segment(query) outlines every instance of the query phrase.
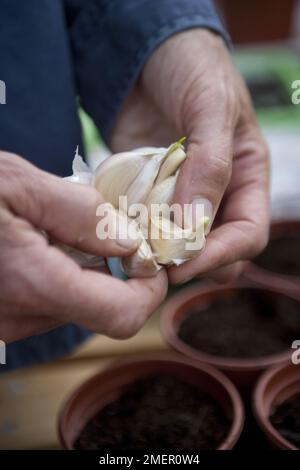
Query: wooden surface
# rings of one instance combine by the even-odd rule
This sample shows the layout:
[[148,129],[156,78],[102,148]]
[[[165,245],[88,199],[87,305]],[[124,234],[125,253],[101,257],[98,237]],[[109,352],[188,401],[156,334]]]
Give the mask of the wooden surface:
[[89,377],[106,366],[112,359],[154,351],[159,351],[168,349],[160,334],[159,325],[159,312],[157,312],[133,339],[121,341],[113,340],[100,336],[95,336],[78,349],[72,356],[46,365],[34,367],[12,372],[4,375],[0,378],[0,449],[58,449],[59,445],[56,428],[58,413],[67,396],[81,383]]

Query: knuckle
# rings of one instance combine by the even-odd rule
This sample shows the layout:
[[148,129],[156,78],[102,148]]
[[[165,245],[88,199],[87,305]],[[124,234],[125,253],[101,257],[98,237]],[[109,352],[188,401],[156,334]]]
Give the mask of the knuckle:
[[216,182],[221,187],[230,180],[232,171],[232,163],[231,159],[221,157],[221,156],[216,155],[209,158],[207,162],[207,168],[209,178]]
[[224,187],[230,180],[232,172],[232,156],[228,154],[229,152],[228,146],[226,141],[220,142],[217,150],[212,143],[207,143],[204,147],[200,141],[196,140],[190,144],[188,157],[195,161],[198,157],[199,151],[199,147],[202,148],[202,155],[205,155],[201,169],[204,178],[213,183],[218,187]]
[[236,118],[237,118],[239,106],[239,101],[237,92],[233,84],[229,83],[228,79],[220,79],[218,86],[213,89],[211,98],[211,102],[217,109],[220,114],[220,110],[224,116],[226,120],[227,125],[232,125]]
[[3,175],[15,176],[17,177],[23,174],[24,172],[24,167],[26,163],[22,158],[15,154],[7,152],[0,152],[0,157],[1,171]]
[[17,160],[14,161],[16,161],[21,158],[16,155],[16,154],[3,151],[1,151],[0,154],[0,158],[1,164],[11,164],[13,158]]
[[249,126],[248,130],[249,136],[248,134],[247,139],[251,145],[251,151],[254,159],[257,164],[263,165],[268,167],[269,163],[269,159],[270,151],[269,147],[265,139],[261,133],[256,122],[254,122]]
[[245,265],[246,264],[242,261],[237,261],[235,263],[221,268],[212,273],[211,278],[216,282],[220,284],[230,283],[233,282],[237,281],[241,276],[243,272]]
[[267,170],[269,173],[270,167],[270,150],[268,144],[262,137],[260,147],[260,151],[259,156],[264,166]]
[[266,140],[262,137],[261,136],[260,143],[261,153],[262,157],[268,157],[269,153],[269,147]]
[[0,194],[4,200],[9,204],[13,201],[24,204],[26,200],[30,200],[29,196],[32,192],[30,189],[30,185],[36,181],[36,173],[30,170],[34,167],[16,154],[5,152],[0,152],[1,177]]
[[256,154],[260,161],[267,161],[269,157],[269,149],[268,145],[266,141],[262,136],[258,136],[258,137],[256,140]]
[[249,248],[249,259],[253,259],[254,258],[260,253],[264,250],[268,243],[269,239],[269,232],[268,228],[264,228],[259,231],[257,231],[255,236],[252,239]]
[[265,230],[263,233],[262,232],[258,238],[256,246],[256,251],[255,256],[262,252],[266,247],[268,243],[269,239],[269,234],[268,230]]

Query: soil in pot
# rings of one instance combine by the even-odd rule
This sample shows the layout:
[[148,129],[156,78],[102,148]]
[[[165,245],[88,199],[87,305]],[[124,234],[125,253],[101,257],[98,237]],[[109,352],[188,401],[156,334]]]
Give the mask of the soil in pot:
[[196,385],[183,381],[171,375],[156,374],[136,381],[125,388],[118,399],[110,403],[88,422],[75,443],[75,449],[99,449],[103,448],[120,449],[147,448],[164,449],[168,448],[185,449],[216,449],[228,434],[230,426],[230,421],[225,415],[222,409],[214,399],[200,390]]
[[229,296],[222,296],[214,300],[208,305],[200,310],[194,310],[186,315],[179,328],[178,335],[181,340],[192,347],[210,354],[233,358],[253,358],[278,353],[290,348],[294,339],[300,336],[300,307],[299,303],[283,295],[272,295],[257,289],[242,289]]
[[283,437],[297,447],[300,448],[300,395],[299,395],[284,402],[278,406],[276,408],[270,417],[270,420],[272,424]]
[[277,238],[271,239],[265,249],[254,261],[255,265],[267,270],[285,275],[300,276],[300,233],[291,231],[291,232]]

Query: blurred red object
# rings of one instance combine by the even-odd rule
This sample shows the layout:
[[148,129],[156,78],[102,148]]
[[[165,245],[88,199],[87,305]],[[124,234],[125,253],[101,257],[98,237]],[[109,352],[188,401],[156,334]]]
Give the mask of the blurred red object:
[[220,11],[224,21],[231,36],[233,43],[243,43],[260,42],[287,39],[290,35],[293,14],[296,4],[296,0],[216,0],[215,2]]

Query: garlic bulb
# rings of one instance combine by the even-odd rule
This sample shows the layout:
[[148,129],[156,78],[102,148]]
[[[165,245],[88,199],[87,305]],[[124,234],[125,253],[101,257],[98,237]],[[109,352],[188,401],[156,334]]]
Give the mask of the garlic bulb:
[[[130,277],[147,277],[154,276],[163,265],[178,265],[197,255],[204,246],[205,242],[205,232],[210,219],[203,217],[196,229],[190,228],[182,228],[174,222],[174,216],[170,210],[174,195],[175,187],[180,168],[186,157],[183,145],[184,138],[172,144],[169,148],[146,147],[127,152],[120,153],[110,156],[99,165],[94,172],[86,165],[78,154],[77,148],[73,164],[73,175],[66,178],[66,180],[82,184],[93,185],[102,195],[106,202],[111,203],[115,209],[123,212],[134,220],[135,227],[140,233],[141,244],[135,253],[121,260],[122,269]],[[60,244],[60,248],[76,259],[78,263],[85,267],[92,267],[99,264],[99,257],[95,257],[66,246]],[[130,209],[137,204],[143,204],[141,212],[136,214]],[[158,212],[152,210],[158,207]]]
[[[121,260],[123,271],[130,277],[146,277],[155,275],[162,265],[180,264],[196,255],[203,248],[205,241],[205,229],[209,220],[203,218],[195,231],[191,228],[183,229],[170,219],[170,212],[169,207],[172,202],[177,178],[179,170],[186,157],[183,145],[184,138],[166,148],[159,148],[147,147],[117,154],[111,156],[99,165],[95,172],[93,183],[95,187],[103,196],[106,201],[111,203],[116,209],[120,209],[131,216],[129,209],[132,204],[144,204],[147,211],[134,218],[144,236],[138,250],[132,255]],[[159,211],[159,216],[150,214],[154,204],[164,204]],[[126,205],[120,200],[120,196],[127,196]],[[156,234],[153,238],[153,228]]]

